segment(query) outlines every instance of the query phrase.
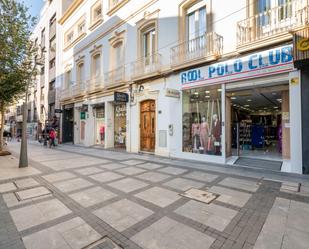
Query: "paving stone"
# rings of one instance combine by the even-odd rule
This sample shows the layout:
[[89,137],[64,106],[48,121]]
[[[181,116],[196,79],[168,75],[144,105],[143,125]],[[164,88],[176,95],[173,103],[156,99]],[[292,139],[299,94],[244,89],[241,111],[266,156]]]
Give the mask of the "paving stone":
[[153,214],[153,212],[146,208],[127,199],[123,199],[99,209],[95,210],[93,213],[101,219],[106,222],[117,230],[121,232],[144,219]]
[[142,180],[146,180],[157,183],[158,182],[160,182],[167,179],[168,178],[172,176],[169,175],[156,172],[148,172],[137,176],[135,177],[142,179]]
[[82,218],[77,217],[68,221],[58,224],[47,229],[42,230],[33,234],[23,237],[23,241],[27,249],[34,249],[45,248],[54,249],[58,248],[65,249],[80,249],[96,241],[101,238],[101,235],[98,233],[81,219]]
[[19,199],[20,200],[24,200],[33,198],[45,195],[51,194],[51,193],[46,187],[40,186],[42,187],[38,187],[24,190],[16,192],[16,194]]
[[119,190],[124,191],[122,192],[128,193],[145,187],[149,185],[148,184],[144,182],[131,178],[126,178],[124,179],[110,183],[108,185]]
[[191,188],[201,188],[205,185],[203,183],[190,180],[182,178],[176,178],[163,184],[164,186],[168,186],[175,189],[183,191],[185,191]]
[[24,179],[18,180],[15,181],[15,185],[19,188],[27,188],[36,186],[40,185],[37,181],[32,178],[28,178]]
[[226,178],[218,183],[219,184],[224,186],[236,188],[248,191],[255,192],[258,188],[260,186],[258,186],[256,181],[252,181],[241,179],[229,177]]
[[177,192],[171,191],[163,188],[157,187],[153,187],[153,188],[146,190],[135,195],[137,197],[144,200],[152,203],[156,205],[161,207],[165,207],[171,204],[181,198],[178,194]]
[[113,170],[119,169],[122,168],[127,167],[127,165],[124,165],[120,163],[109,163],[107,164],[101,165],[100,167],[104,169]]
[[63,203],[56,199],[54,199],[23,207],[10,211],[11,216],[19,232],[20,231],[46,222],[63,216],[71,213],[71,210],[66,207]]
[[214,186],[210,188],[209,191],[220,195],[217,199],[219,201],[236,206],[241,207],[242,207],[245,205],[252,195],[250,194],[239,191],[233,190],[227,188],[216,186]]
[[134,175],[146,172],[146,170],[135,167],[127,167],[125,168],[117,169],[116,172],[121,173],[127,175]]
[[[287,228],[287,229],[285,232],[282,243],[282,249],[289,249],[293,248],[298,249],[308,249],[309,241],[309,232],[306,232],[296,229],[291,229]],[[303,229],[301,226],[299,227],[302,229]],[[308,227],[307,226],[307,231],[308,231]]]
[[68,172],[57,172],[59,173],[54,173],[43,176],[42,177],[46,180],[52,183],[54,182],[66,180],[71,179],[77,177],[75,174]]
[[121,163],[132,166],[140,164],[145,163],[145,161],[139,160],[135,159],[137,160],[133,159],[132,159],[130,160],[122,161]]
[[213,204],[206,204],[192,200],[175,210],[176,213],[196,221],[205,225],[209,226],[218,230],[222,232],[225,228],[236,215],[237,213],[236,211],[223,207]]
[[288,213],[289,209],[290,201],[285,199],[280,198],[276,198],[274,205],[270,211],[265,223],[259,236],[255,244],[254,249],[264,249],[268,248],[275,249],[281,249],[284,233],[285,235],[285,229],[287,222]]
[[117,195],[101,187],[95,187],[79,192],[69,195],[69,197],[73,199],[77,202],[84,207],[88,207],[108,200],[117,196]]
[[164,165],[162,165],[154,163],[146,163],[142,164],[136,165],[137,167],[146,169],[151,170],[152,170],[164,167]]
[[80,178],[76,178],[74,179],[68,180],[54,183],[53,185],[61,191],[66,193],[69,192],[76,190],[77,190],[88,187],[94,185],[94,184],[84,179]]
[[102,172],[103,172],[103,170],[99,168],[95,167],[86,167],[88,168],[79,169],[74,171],[82,175],[88,175],[97,173]]
[[107,182],[115,180],[122,178],[123,178],[123,176],[119,174],[111,172],[105,172],[101,173],[89,176],[91,178],[99,182]]
[[204,182],[211,182],[218,178],[218,175],[216,175],[200,171],[194,171],[192,172],[191,172],[183,176],[184,177],[197,180]]
[[3,193],[8,192],[14,190],[16,190],[16,186],[11,182],[8,183],[0,184],[0,193]]
[[213,243],[214,239],[205,234],[204,234],[189,227],[164,216],[163,218],[153,224],[132,237],[131,239],[144,249],[207,249],[211,247],[209,246]]
[[14,193],[6,193],[8,194],[4,194],[3,197],[4,201],[9,208],[12,207],[19,206],[28,203],[38,200],[41,200],[46,199],[52,197],[52,194],[49,194],[33,198],[21,201],[19,201]]
[[182,169],[174,167],[166,167],[164,168],[158,170],[158,171],[169,174],[176,175],[182,174],[188,171],[189,170],[183,169]]

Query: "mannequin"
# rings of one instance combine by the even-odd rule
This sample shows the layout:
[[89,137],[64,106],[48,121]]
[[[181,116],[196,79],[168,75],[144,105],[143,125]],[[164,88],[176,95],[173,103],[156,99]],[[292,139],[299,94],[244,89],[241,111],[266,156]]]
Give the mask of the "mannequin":
[[192,144],[193,152],[197,151],[199,147],[200,143],[200,123],[199,125],[198,120],[196,117],[194,120],[194,124],[193,122],[191,131],[192,137]]
[[207,147],[207,143],[209,132],[209,126],[206,120],[206,117],[204,116],[203,115],[202,120],[200,127],[200,139],[201,147],[203,148],[204,152],[205,153],[206,153]]
[[221,133],[221,125],[217,114],[214,114],[213,117],[212,130],[212,134],[214,142],[215,152],[216,155],[220,155],[220,151]]

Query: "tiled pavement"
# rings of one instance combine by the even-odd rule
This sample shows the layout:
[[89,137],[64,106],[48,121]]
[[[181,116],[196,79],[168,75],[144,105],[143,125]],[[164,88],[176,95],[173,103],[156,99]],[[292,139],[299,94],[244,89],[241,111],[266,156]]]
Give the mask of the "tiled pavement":
[[[231,170],[217,170],[213,167],[204,164],[204,169],[197,169],[189,165],[179,164],[172,160],[162,159],[151,160],[145,156],[67,146],[56,149],[48,149],[35,145],[29,145],[31,162],[36,174],[31,176],[17,175],[18,179],[11,178],[0,181],[0,249],[21,248],[33,249],[58,248],[82,248],[111,249],[124,248],[167,249],[309,249],[309,181],[304,178],[301,185],[292,181],[281,182],[276,179],[269,180],[270,176],[264,172],[264,178],[260,177],[261,173],[247,173],[245,168],[241,174]],[[197,188],[219,194],[218,198],[210,204],[195,201],[178,195],[191,188]],[[11,150],[17,152],[18,146],[13,144]]]

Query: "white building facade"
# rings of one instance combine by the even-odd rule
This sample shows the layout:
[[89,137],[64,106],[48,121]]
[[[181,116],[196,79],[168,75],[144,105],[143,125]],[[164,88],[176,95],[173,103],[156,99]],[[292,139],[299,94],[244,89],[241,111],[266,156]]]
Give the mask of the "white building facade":
[[56,76],[61,82],[60,90],[61,122],[61,141],[88,146],[122,149],[131,152],[153,153],[162,156],[182,158],[207,162],[235,164],[264,164],[271,169],[302,174],[300,76],[293,64],[293,48],[291,31],[304,26],[308,19],[308,2],[303,0],[285,1],[262,0],[222,1],[200,0],[170,1],[152,0],[146,1],[134,0],[110,1],[106,0],[90,1],[77,0],[73,1],[62,1],[59,20],[61,39],[57,48],[60,68]]

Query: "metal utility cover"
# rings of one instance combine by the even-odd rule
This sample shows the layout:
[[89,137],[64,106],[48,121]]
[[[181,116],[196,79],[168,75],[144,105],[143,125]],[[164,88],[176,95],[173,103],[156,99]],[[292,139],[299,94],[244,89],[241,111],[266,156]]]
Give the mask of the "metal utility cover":
[[214,200],[219,197],[219,195],[206,191],[194,188],[191,188],[185,192],[181,194],[180,195],[194,200],[202,202],[208,204],[212,202]]

